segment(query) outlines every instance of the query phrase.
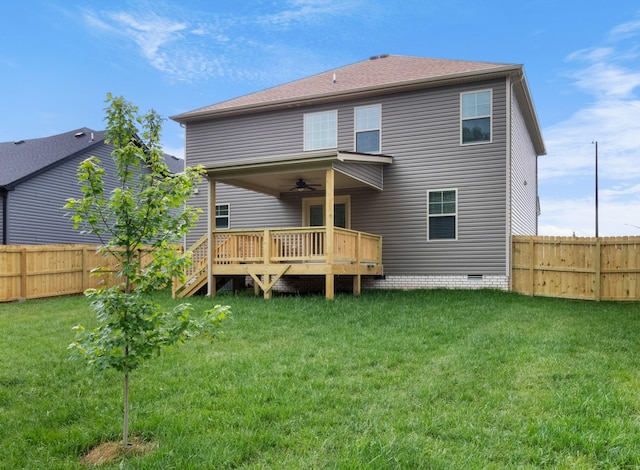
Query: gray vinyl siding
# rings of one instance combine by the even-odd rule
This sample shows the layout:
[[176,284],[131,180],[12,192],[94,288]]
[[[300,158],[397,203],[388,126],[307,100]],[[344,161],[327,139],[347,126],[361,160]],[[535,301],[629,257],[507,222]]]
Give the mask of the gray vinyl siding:
[[[185,242],[187,247],[191,246],[194,243],[207,232],[208,202],[207,204],[208,196],[208,181],[204,178],[197,186],[197,192],[189,199],[187,204],[192,207],[200,209],[201,211],[196,222],[195,227],[191,229],[186,238]],[[217,201],[223,203],[226,201]],[[188,162],[187,165],[191,166]]]
[[[51,169],[20,184],[9,194],[8,217],[8,236],[7,244],[59,244],[82,243],[98,243],[98,239],[93,236],[82,234],[74,229],[72,224],[62,208],[68,198],[81,196],[77,179],[77,166],[85,159],[92,155],[100,158],[104,167],[109,171],[113,166],[109,148],[105,146],[98,146],[89,153],[75,157]],[[110,182],[107,177],[105,181]]]
[[[229,230],[242,229],[290,227],[300,226],[300,216],[301,208],[296,212],[296,203],[284,198],[280,199],[267,195],[231,186],[217,181],[216,186],[216,204],[229,204]],[[208,181],[204,180],[198,187],[198,194],[193,196],[189,201],[189,205],[202,210],[196,225],[190,232],[187,238],[187,247],[207,233],[208,187]]]
[[512,99],[512,130],[511,134],[512,156],[511,168],[512,180],[511,196],[512,200],[512,217],[511,234],[516,235],[537,235],[538,224],[537,209],[537,155],[530,138],[517,99]]
[[206,166],[212,161],[221,162],[251,160],[263,157],[288,155],[303,152],[303,125],[302,112],[298,110],[288,110],[280,113],[268,113],[256,115],[234,117],[210,122],[201,122],[189,123],[186,128],[186,153],[188,166],[202,165]]
[[[382,234],[385,273],[397,275],[504,274],[506,269],[505,236],[506,228],[506,97],[504,80],[386,97],[382,101],[383,153],[394,156],[393,164],[385,168],[384,189],[381,193],[366,194],[361,198],[352,197],[352,228]],[[460,92],[489,89],[493,90],[492,143],[460,146]],[[457,241],[429,241],[427,235],[427,191],[456,188],[458,195]]]
[[4,238],[4,211],[5,201],[7,197],[8,196],[4,193],[0,191],[0,245],[6,244]]
[[360,181],[363,181],[377,189],[382,190],[383,188],[383,182],[384,166],[377,164],[367,164],[343,162],[336,162],[333,166],[336,171],[339,171],[352,177]]
[[[397,275],[504,274],[506,270],[507,204],[506,80],[491,81],[384,96],[374,99],[352,101],[188,124],[186,153],[188,165],[203,164],[301,153],[303,149],[303,114],[309,112],[338,109],[338,149],[354,151],[353,107],[372,104],[382,104],[382,154],[394,156],[393,164],[384,167],[384,190],[360,189],[351,191],[351,228],[383,235],[383,260],[385,273]],[[231,202],[231,227],[240,228],[250,220],[250,227],[297,226],[301,221],[300,197],[286,196],[279,200],[246,192],[236,193],[222,187],[216,194],[218,203]],[[460,92],[487,89],[493,90],[492,143],[460,146]],[[428,241],[427,236],[427,191],[455,188],[458,192],[458,238],[454,241]]]

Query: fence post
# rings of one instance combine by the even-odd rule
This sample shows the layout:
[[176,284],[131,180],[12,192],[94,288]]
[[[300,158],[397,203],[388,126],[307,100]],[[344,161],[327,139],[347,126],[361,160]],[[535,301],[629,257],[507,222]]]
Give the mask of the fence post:
[[81,283],[81,291],[84,293],[87,287],[87,278],[86,280],[87,275],[86,270],[87,272],[87,248],[83,246],[82,253],[82,269],[81,278],[82,276]]
[[601,300],[601,239],[598,237],[596,240],[595,266],[595,290],[594,294],[596,302]]
[[27,297],[27,248],[22,246],[21,251],[21,265],[20,269],[21,279],[21,298],[26,299]]
[[530,274],[531,290],[530,295],[535,297],[535,281],[534,277],[535,271],[534,272],[535,253],[534,248],[535,246],[533,237],[529,237],[530,260],[530,266],[529,270]]

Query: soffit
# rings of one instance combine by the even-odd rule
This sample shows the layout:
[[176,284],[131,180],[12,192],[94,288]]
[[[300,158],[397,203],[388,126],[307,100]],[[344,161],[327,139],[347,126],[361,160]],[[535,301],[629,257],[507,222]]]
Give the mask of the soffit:
[[[222,162],[206,167],[207,176],[211,179],[235,186],[279,197],[282,193],[295,191],[296,181],[302,178],[308,185],[315,185],[316,190],[307,192],[324,191],[326,170],[334,167],[334,163],[341,162],[382,165],[391,164],[394,159],[390,156],[365,154],[332,150],[327,152],[318,152],[251,160],[243,162]],[[335,190],[362,187],[372,187],[367,182],[352,177],[340,171],[335,171]]]

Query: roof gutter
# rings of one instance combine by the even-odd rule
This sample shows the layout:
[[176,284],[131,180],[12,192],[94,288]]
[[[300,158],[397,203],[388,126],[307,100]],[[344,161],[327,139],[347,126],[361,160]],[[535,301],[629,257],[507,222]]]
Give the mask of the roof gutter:
[[306,153],[306,154],[287,155],[243,161],[228,161],[205,167],[206,172],[210,175],[214,174],[218,177],[249,175],[261,174],[269,171],[274,172],[285,171],[286,169],[323,168],[329,167],[334,161],[349,162],[356,162],[382,164],[389,164],[393,163],[393,157],[386,155],[376,155],[330,150],[330,151]]
[[524,100],[526,104],[526,109],[530,111],[524,114],[523,112],[525,121],[529,129],[532,140],[537,153],[540,156],[547,154],[540,126],[534,104],[530,92],[527,80],[523,71],[522,70],[517,80],[514,84],[514,90],[519,97]]

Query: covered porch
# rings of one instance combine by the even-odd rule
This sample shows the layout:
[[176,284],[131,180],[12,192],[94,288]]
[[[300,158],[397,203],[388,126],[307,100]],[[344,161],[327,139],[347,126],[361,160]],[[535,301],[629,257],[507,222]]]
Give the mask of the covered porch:
[[[382,236],[349,228],[348,215],[340,213],[336,222],[336,190],[344,195],[349,189],[367,187],[382,191],[382,165],[391,163],[392,158],[387,156],[334,151],[297,155],[266,160],[222,163],[207,168],[208,184],[208,233],[191,247],[194,264],[184,285],[174,287],[174,296],[191,295],[184,293],[206,285],[208,296],[215,296],[221,280],[237,279],[247,276],[252,278],[256,294],[262,291],[265,298],[270,298],[275,285],[284,276],[324,276],[326,299],[335,298],[335,276],[352,276],[353,294],[360,294],[362,275],[382,275]],[[281,228],[216,229],[216,181],[278,197],[285,193],[295,192],[314,195],[316,200],[322,198],[322,215],[301,217],[301,226]]]

